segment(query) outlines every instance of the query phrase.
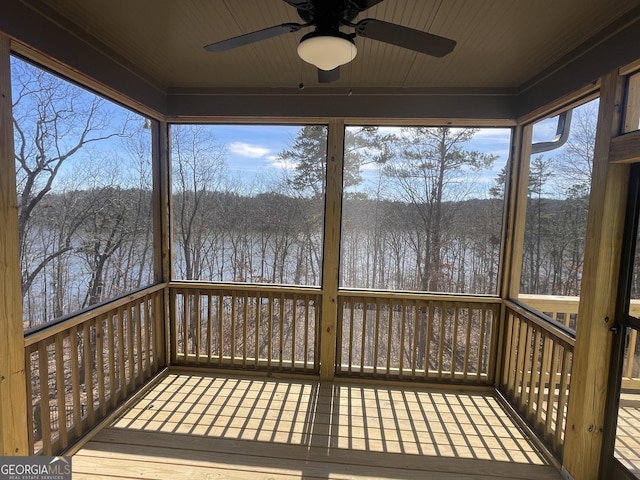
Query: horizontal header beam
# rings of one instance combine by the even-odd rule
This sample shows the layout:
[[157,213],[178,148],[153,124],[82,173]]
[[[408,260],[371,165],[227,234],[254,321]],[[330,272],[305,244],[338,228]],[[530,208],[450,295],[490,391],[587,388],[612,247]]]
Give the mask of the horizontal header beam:
[[[4,0],[0,24],[0,31],[11,37],[13,50],[64,74],[75,80],[143,113],[161,120],[200,117],[251,118],[336,118],[407,119],[495,120],[498,124],[519,119],[597,81],[602,75],[640,58],[640,8],[635,8],[618,21],[518,88],[485,87],[479,88],[456,87],[448,88],[325,88],[224,88],[207,90],[183,88],[162,85],[87,32],[82,30],[42,2],[27,3],[19,0]],[[472,77],[466,84],[474,84]]]

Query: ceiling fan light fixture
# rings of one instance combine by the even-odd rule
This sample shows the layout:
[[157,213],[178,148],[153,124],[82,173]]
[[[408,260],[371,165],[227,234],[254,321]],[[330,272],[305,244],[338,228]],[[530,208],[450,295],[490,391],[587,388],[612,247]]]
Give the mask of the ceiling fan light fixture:
[[338,31],[324,32],[314,31],[302,37],[297,49],[298,56],[306,62],[312,64],[321,70],[330,71],[353,60],[357,54],[357,48],[352,38],[348,35]]

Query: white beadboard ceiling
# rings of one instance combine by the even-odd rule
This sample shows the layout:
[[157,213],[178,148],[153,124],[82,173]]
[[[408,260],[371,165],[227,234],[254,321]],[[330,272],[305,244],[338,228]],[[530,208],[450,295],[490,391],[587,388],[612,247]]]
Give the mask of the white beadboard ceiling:
[[[318,86],[315,68],[301,61],[296,54],[297,43],[307,29],[221,53],[207,53],[202,46],[223,39],[286,22],[301,22],[296,10],[282,0],[41,0],[60,17],[68,28],[106,51],[114,52],[165,89],[292,87],[302,82],[320,87],[340,86],[382,88],[437,87],[520,88],[609,25],[637,11],[639,0],[386,0],[362,13],[356,20],[368,17],[384,20],[454,39],[458,42],[454,52],[443,58],[434,58],[362,37],[357,38],[358,55],[352,63],[342,67],[340,81]],[[24,0],[35,5],[39,0]]]

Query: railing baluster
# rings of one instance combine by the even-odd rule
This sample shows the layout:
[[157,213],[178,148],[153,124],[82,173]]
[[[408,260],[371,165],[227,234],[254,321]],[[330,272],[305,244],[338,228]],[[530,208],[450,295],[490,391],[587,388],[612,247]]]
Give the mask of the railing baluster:
[[96,323],[96,367],[97,375],[98,401],[100,406],[99,411],[102,417],[106,415],[107,409],[107,400],[105,394],[104,350],[104,326],[103,324],[107,322],[109,317],[100,317]]
[[517,348],[517,355],[515,369],[516,370],[515,374],[514,391],[518,406],[522,395],[522,380],[524,372],[525,354],[526,342],[529,325],[523,322],[520,327]]
[[50,419],[51,417],[49,399],[49,370],[48,366],[49,360],[49,356],[47,350],[47,343],[43,342],[39,344],[38,352],[40,385],[40,409],[41,421],[40,426],[42,435],[43,449],[43,453],[48,456],[52,455],[51,434],[51,428]]
[[134,348],[134,328],[135,322],[133,317],[135,309],[132,307],[125,310],[126,314],[125,317],[126,333],[127,355],[127,369],[128,373],[127,384],[127,392],[134,390],[136,385],[135,378],[135,359],[133,350]]
[[27,409],[27,430],[29,449],[29,455],[35,455],[35,438],[34,431],[36,428],[41,432],[41,422],[37,422],[34,418],[34,408],[33,401],[34,397],[33,390],[33,382],[36,377],[34,374],[32,366],[32,355],[34,351],[34,346],[29,346],[25,348],[25,365]]
[[199,289],[194,292],[194,299],[193,304],[196,310],[190,314],[194,315],[195,329],[195,339],[192,340],[195,342],[195,347],[194,351],[195,357],[195,363],[198,364],[200,363],[200,353],[201,331],[201,293]]
[[520,383],[521,383],[519,401],[519,407],[521,411],[524,411],[526,407],[526,400],[528,397],[527,385],[528,379],[530,380],[530,368],[532,353],[531,355],[532,343],[533,327],[531,324],[527,323],[526,333],[524,339],[525,343],[524,354],[519,368],[521,372]]
[[366,300],[363,300],[361,304],[362,306],[362,331],[361,344],[360,367],[360,375],[364,375],[365,360],[366,350],[365,352],[366,345],[367,331],[367,318],[368,306]]
[[562,451],[564,427],[564,423],[566,415],[566,408],[568,400],[568,391],[569,373],[571,354],[567,349],[563,347],[562,352],[561,378],[560,383],[560,388],[557,409],[557,414],[555,426],[554,445],[557,451]]
[[118,379],[119,386],[117,398],[118,402],[126,397],[127,390],[126,379],[125,352],[124,321],[124,308],[122,307],[117,310],[117,328],[118,360],[118,367],[119,381]]
[[274,300],[273,293],[270,292],[268,296],[268,322],[267,345],[267,367],[270,368],[272,363],[272,351],[273,329],[273,308]]
[[65,353],[62,331],[55,336],[54,348],[56,388],[56,401],[58,412],[58,434],[61,448],[66,448],[68,444],[66,407],[65,390],[65,376],[64,359]]
[[206,329],[206,349],[207,363],[211,365],[212,351],[212,323],[213,319],[212,314],[212,296],[210,292],[207,292],[207,316],[206,320],[207,324]]
[[242,363],[244,369],[247,365],[247,340],[248,334],[247,330],[248,326],[248,319],[249,297],[248,292],[245,292],[243,302],[243,325],[242,340],[243,356]]
[[83,340],[82,347],[83,357],[82,361],[84,366],[83,377],[85,387],[87,406],[87,428],[93,426],[96,420],[94,401],[94,394],[92,368],[93,368],[91,354],[90,320],[83,324]]
[[[303,369],[306,373],[308,370],[309,348],[309,340],[311,336],[309,333],[309,324],[310,326],[309,317],[309,312],[311,300],[309,296],[305,296],[304,321],[304,329],[303,336],[304,346]],[[342,312],[342,308],[337,311]]]
[[278,370],[283,370],[283,357],[285,329],[284,316],[285,318],[285,307],[286,301],[283,293],[281,293],[279,299],[279,345],[278,366]]
[[[297,296],[294,292],[291,299],[292,305],[292,313],[291,317],[292,321],[291,330],[291,341],[292,339],[291,348],[291,369],[294,370],[296,362],[296,347],[297,333],[296,329],[297,309],[297,305],[298,301]],[[339,345],[339,341],[337,344]]]
[[73,434],[76,439],[82,435],[82,422],[80,392],[79,364],[78,359],[78,329],[76,325],[70,329],[69,333],[70,365],[72,397],[73,413]]
[[444,304],[441,304],[441,311],[440,324],[438,352],[437,375],[438,380],[442,380],[443,376],[444,350],[445,346],[446,328],[446,321],[448,316],[449,310]]
[[536,403],[536,407],[534,424],[538,430],[544,427],[544,422],[542,422],[542,415],[545,410],[543,406],[545,401],[545,394],[550,362],[551,362],[550,355],[550,339],[547,333],[542,335],[542,355],[540,365],[541,372],[540,373],[540,383]]
[[552,359],[549,380],[548,398],[547,403],[545,427],[545,438],[549,439],[553,439],[555,430],[554,423],[554,411],[557,407],[555,400],[556,398],[556,389],[560,351],[561,346],[554,342],[552,353]]
[[314,353],[314,370],[319,370],[319,360],[320,356],[319,341],[320,317],[320,300],[318,295],[314,300],[314,330],[313,335],[314,341],[313,345]]
[[[178,347],[179,329],[180,321],[178,311],[178,303],[181,296],[180,291],[174,288],[170,288],[169,307],[169,315],[171,328],[169,337],[170,353],[170,363],[176,363],[178,359],[178,352],[177,345]],[[155,361],[155,354],[154,359]]]
[[223,365],[224,346],[225,343],[223,339],[224,305],[224,297],[221,293],[218,297],[217,311],[218,325],[218,365],[221,366]]
[[255,332],[254,336],[255,338],[255,343],[254,350],[255,350],[254,357],[254,368],[258,368],[259,364],[260,352],[260,333],[261,327],[262,305],[262,296],[259,294],[257,294],[256,299],[256,307]]
[[[459,308],[455,308],[453,321],[453,325],[451,341],[451,359],[450,376],[452,379],[455,378],[456,372],[458,348],[458,329],[460,310]],[[466,368],[463,368],[463,380],[466,381]],[[471,309],[467,309],[468,315],[471,313]]]
[[393,341],[393,307],[390,299],[386,305],[387,309],[388,332],[387,341],[386,372],[386,377],[388,378],[390,374],[391,370],[391,356]]
[[487,332],[487,309],[483,309],[479,311],[480,316],[480,320],[481,324],[480,329],[480,334],[478,344],[478,352],[477,369],[476,378],[479,380],[482,376],[485,351],[484,350],[485,340],[485,336]]
[[470,308],[466,311],[468,312],[467,316],[465,337],[466,345],[464,357],[463,378],[464,381],[467,381],[469,375],[471,359],[471,336],[473,329],[474,311]]
[[402,377],[404,376],[404,360],[405,356],[404,354],[404,350],[406,331],[406,318],[407,302],[403,298],[401,305],[400,333],[399,350],[399,376]]
[[231,291],[231,296],[230,333],[230,356],[231,366],[235,366],[236,350],[236,325],[237,303],[237,291]]
[[517,320],[515,314],[511,312],[507,312],[505,315],[506,327],[505,340],[504,344],[505,348],[502,376],[502,388],[509,394],[513,393],[512,389],[513,385],[511,381],[512,379],[512,373],[514,366],[514,357],[516,353],[514,346],[514,336],[517,329],[516,320]]
[[191,309],[190,306],[193,296],[185,290],[183,290],[183,313],[182,317],[183,337],[183,343],[182,348],[183,358],[185,363],[189,363],[189,330]]
[[527,419],[532,420],[535,413],[534,404],[536,397],[536,388],[540,389],[540,378],[541,366],[539,362],[541,358],[540,346],[541,340],[541,330],[536,328],[531,359],[531,365],[530,382],[529,393],[527,403]]
[[350,297],[349,302],[349,306],[350,310],[349,312],[350,316],[349,335],[349,347],[348,374],[350,375],[352,374],[353,356],[353,350],[355,342],[354,339],[355,307],[354,299]]
[[[114,323],[116,320],[115,312],[110,312],[107,317],[108,354],[109,386],[109,393],[111,405],[111,408],[115,408],[117,401],[117,387],[116,383],[117,375],[115,361],[116,352],[115,347],[115,334]],[[89,412],[91,412],[93,408],[89,408]]]
[[630,331],[627,348],[626,347],[627,356],[626,367],[625,372],[623,376],[630,379],[634,378],[633,369],[635,365],[634,357],[635,355],[637,340],[637,330],[632,328]]
[[[412,336],[413,338],[411,366],[411,378],[412,380],[416,378],[417,362],[418,351],[419,327],[419,308],[418,303],[415,299],[413,302],[413,329]],[[427,371],[424,371],[425,377],[427,376]]]
[[153,298],[150,296],[145,296],[143,300],[144,322],[144,356],[144,366],[145,378],[150,378],[151,374],[151,333],[153,322]]
[[499,320],[500,316],[500,306],[494,305],[487,310],[488,320],[488,327],[485,336],[487,348],[486,356],[487,360],[487,381],[490,384],[494,384],[499,377],[499,372],[497,372],[498,353],[499,345],[501,345]]
[[[440,319],[441,323],[444,313],[442,307],[437,306],[440,304],[430,301],[424,307],[426,318],[427,329],[424,349],[424,376],[425,380],[431,377],[431,367],[432,345],[431,339],[433,338],[433,331],[436,318],[436,310],[439,309],[440,313]],[[439,366],[436,366],[436,377],[440,370]],[[434,350],[436,347],[434,344]]]
[[137,373],[134,378],[135,380],[134,385],[137,387],[143,383],[144,379],[143,367],[142,328],[142,309],[139,303],[135,305],[134,304],[135,320],[136,346],[136,353],[135,357],[137,361]]

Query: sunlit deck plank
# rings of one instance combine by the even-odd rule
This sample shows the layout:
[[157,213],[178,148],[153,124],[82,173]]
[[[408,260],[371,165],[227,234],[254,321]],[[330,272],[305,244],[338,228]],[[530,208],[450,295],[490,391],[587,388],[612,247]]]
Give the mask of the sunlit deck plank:
[[320,384],[314,381],[282,380],[224,376],[219,377],[182,374],[170,374],[135,405],[80,450],[74,458],[74,478],[252,478],[358,478],[559,479],[560,475],[525,437],[489,391],[469,393],[340,383]]

